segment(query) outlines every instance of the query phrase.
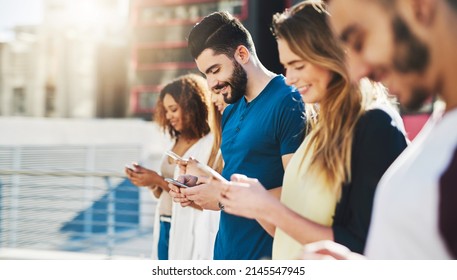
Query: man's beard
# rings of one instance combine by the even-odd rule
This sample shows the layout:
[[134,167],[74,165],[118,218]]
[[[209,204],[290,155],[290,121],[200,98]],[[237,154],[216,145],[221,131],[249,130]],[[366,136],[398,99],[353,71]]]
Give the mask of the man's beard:
[[[413,34],[403,19],[402,19],[397,15],[393,20],[392,24],[395,42],[395,51],[393,61],[394,69],[401,73],[408,74],[412,73],[420,75],[424,73],[429,64],[430,55],[428,47],[418,38]],[[434,93],[422,86],[417,85],[417,86],[411,89],[410,99],[406,103],[400,104],[409,110],[416,111],[422,107],[426,101]]]
[[239,63],[233,60],[234,68],[233,72],[228,82],[224,83],[217,88],[221,88],[225,86],[230,86],[231,91],[230,94],[224,95],[224,101],[229,104],[233,104],[240,100],[246,93],[247,81],[247,73]]

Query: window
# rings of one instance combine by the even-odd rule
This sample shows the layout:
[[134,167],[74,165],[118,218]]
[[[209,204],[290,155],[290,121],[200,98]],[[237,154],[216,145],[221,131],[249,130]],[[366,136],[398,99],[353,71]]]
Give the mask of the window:
[[13,88],[12,105],[12,114],[15,115],[24,115],[26,111],[25,101],[25,89],[22,87],[15,87],[17,88]]

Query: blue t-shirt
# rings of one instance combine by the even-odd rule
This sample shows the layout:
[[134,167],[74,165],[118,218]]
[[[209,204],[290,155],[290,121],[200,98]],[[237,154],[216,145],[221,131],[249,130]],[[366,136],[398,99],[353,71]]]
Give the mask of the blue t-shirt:
[[[291,87],[286,85],[284,76],[278,74],[255,99],[248,103],[244,97],[236,103],[227,107],[222,120],[222,138],[221,149],[225,164],[222,174],[228,180],[233,173],[243,174],[249,177],[256,178],[268,189],[282,186],[284,171],[281,157],[286,154],[294,153],[303,140],[305,130],[304,105],[300,95]],[[216,239],[214,253],[214,259],[254,259],[271,258],[272,246],[272,238],[260,225],[256,220],[248,219],[221,212],[219,229]]]

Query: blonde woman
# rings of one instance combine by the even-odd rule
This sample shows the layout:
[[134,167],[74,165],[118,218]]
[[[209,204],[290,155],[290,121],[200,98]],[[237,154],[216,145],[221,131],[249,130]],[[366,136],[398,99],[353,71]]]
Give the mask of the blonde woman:
[[355,252],[363,252],[370,223],[374,194],[378,181],[390,165],[405,148],[407,144],[404,136],[393,122],[392,118],[384,111],[379,109],[367,110],[364,106],[362,95],[358,86],[351,84],[345,60],[345,53],[337,40],[333,38],[331,31],[326,21],[326,10],[322,1],[305,1],[282,13],[274,16],[272,30],[277,40],[280,59],[286,71],[287,83],[296,87],[307,105],[308,134],[300,147],[293,156],[285,172],[280,201],[269,194],[257,180],[240,175],[233,175],[231,184],[225,184],[221,199],[226,212],[263,221],[266,229],[274,236],[273,251],[273,259],[293,259],[298,257],[302,245],[319,240],[332,240],[345,245]]

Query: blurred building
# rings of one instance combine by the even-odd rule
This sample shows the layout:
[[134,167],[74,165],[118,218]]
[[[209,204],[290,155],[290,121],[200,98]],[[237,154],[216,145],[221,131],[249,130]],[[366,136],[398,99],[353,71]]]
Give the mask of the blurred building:
[[0,74],[1,86],[0,97],[1,103],[0,114],[4,116],[59,117],[91,118],[96,117],[125,117],[127,113],[129,92],[127,87],[128,43],[127,33],[128,9],[128,0],[43,0],[44,22],[38,27],[17,27],[15,31],[16,36],[13,41],[5,43],[1,49],[1,70]]
[[214,11],[228,11],[241,20],[251,33],[260,59],[270,70],[279,73],[283,70],[280,66],[277,52],[276,43],[269,29],[271,25],[272,15],[277,12],[283,11],[285,7],[289,7],[293,2],[278,0],[274,1],[256,0],[132,0],[130,24],[131,30],[131,37],[130,90],[130,112],[134,115],[150,118],[161,86],[179,75],[198,71],[194,62],[187,49],[186,38],[191,28],[204,17]]
[[36,70],[39,63],[38,58],[39,54],[39,50],[37,38],[37,28],[30,26],[15,27],[15,40],[9,43],[2,44],[0,51],[0,114],[10,116],[32,115],[37,113],[37,109],[34,105],[40,102],[39,94],[30,94],[39,88],[39,74]]
[[0,116],[56,117],[73,118],[106,118],[134,116],[150,119],[161,85],[180,75],[191,72],[197,72],[196,66],[187,49],[186,38],[192,26],[213,11],[229,11],[241,20],[251,32],[261,61],[270,69],[278,73],[282,71],[279,64],[275,40],[269,31],[272,15],[291,5],[293,1],[231,0],[43,0],[43,24],[35,27],[16,27],[14,40],[1,45],[0,50]]

